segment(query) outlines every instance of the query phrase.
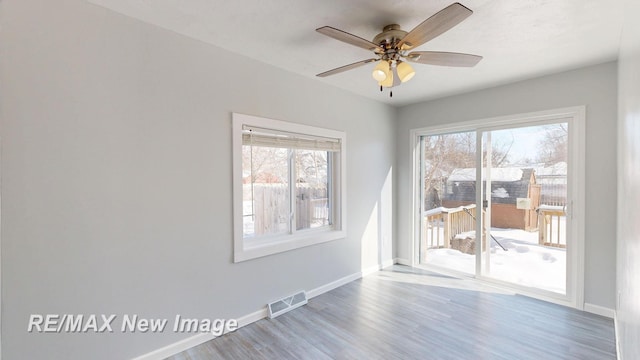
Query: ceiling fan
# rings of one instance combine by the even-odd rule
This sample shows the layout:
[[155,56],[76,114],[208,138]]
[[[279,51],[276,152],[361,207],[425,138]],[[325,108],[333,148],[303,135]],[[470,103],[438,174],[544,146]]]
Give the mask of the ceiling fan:
[[374,52],[376,57],[354,63],[333,69],[316,75],[320,78],[336,74],[359,67],[372,62],[379,62],[375,67],[372,74],[373,78],[377,81],[381,91],[385,88],[391,88],[409,80],[414,76],[415,72],[408,62],[434,65],[460,67],[473,67],[481,60],[482,56],[460,53],[429,51],[410,51],[413,49],[437,37],[457,25],[472,14],[472,10],[456,2],[438,12],[421,23],[408,33],[395,24],[386,25],[380,34],[376,35],[372,41],[367,40],[336,28],[325,26],[316,29],[317,32],[352,45]]

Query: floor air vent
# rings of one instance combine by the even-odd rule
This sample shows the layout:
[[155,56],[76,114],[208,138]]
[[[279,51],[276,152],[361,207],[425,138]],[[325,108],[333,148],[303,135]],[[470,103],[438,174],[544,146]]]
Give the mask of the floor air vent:
[[274,318],[282,314],[306,304],[308,303],[306,293],[307,292],[301,291],[297,293],[277,301],[268,304],[269,318]]

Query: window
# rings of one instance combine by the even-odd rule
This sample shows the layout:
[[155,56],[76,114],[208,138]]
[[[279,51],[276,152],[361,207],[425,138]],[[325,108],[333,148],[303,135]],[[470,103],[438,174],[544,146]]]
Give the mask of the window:
[[237,262],[345,237],[345,185],[344,176],[346,135],[342,132],[234,113],[233,118],[234,208],[234,261]]

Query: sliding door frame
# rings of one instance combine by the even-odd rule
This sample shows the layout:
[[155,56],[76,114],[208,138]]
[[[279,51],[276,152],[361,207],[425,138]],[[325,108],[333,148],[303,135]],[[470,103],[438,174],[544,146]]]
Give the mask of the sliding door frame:
[[[516,127],[522,127],[564,122],[569,123],[568,170],[567,196],[570,200],[567,206],[567,214],[570,224],[567,228],[567,254],[566,295],[558,294],[547,291],[520,286],[482,276],[482,261],[477,261],[482,258],[476,254],[476,274],[471,276],[459,272],[453,275],[469,277],[525,295],[584,310],[584,272],[585,226],[585,106],[572,107],[459,122],[451,124],[425,127],[410,130],[410,141],[413,170],[412,203],[412,215],[411,264],[415,267],[424,267],[419,258],[424,206],[422,185],[423,167],[421,143],[421,137],[425,136],[464,132],[476,132],[476,149],[483,149],[482,136],[485,132]],[[480,203],[485,189],[482,188],[482,151],[476,151],[476,189],[482,189],[476,193],[476,204]],[[482,216],[477,216],[476,225],[476,233],[481,228]],[[447,272],[441,268],[425,267],[431,270]],[[477,245],[476,251],[480,252],[482,247]]]

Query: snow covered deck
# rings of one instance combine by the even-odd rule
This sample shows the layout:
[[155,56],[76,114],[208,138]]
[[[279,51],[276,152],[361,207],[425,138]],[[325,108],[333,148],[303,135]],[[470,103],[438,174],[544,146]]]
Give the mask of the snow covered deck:
[[[530,231],[492,227],[489,232],[506,250],[502,249],[491,237],[482,247],[482,261],[489,263],[483,265],[483,275],[489,277],[526,286],[564,294],[566,290],[566,216],[563,208],[541,208],[539,226],[543,231]],[[473,251],[467,253],[452,248],[452,243],[456,238],[475,242],[475,205],[452,209],[442,208],[430,210],[425,217],[425,231],[421,246],[420,262],[470,274],[475,274],[475,265],[476,257]],[[488,238],[486,232],[482,238]]]
[[[566,269],[566,249],[541,245],[538,244],[538,232],[529,232],[517,229],[510,229],[492,228],[491,233],[508,251],[503,250],[492,240],[490,244],[489,265],[488,270],[483,275],[500,280],[509,282],[524,286],[542,289],[563,294],[565,293]],[[448,248],[433,248],[425,251],[421,262],[469,274],[475,274],[475,255],[467,254],[460,251]],[[475,237],[475,232],[463,235]],[[486,259],[484,251],[482,260]]]

